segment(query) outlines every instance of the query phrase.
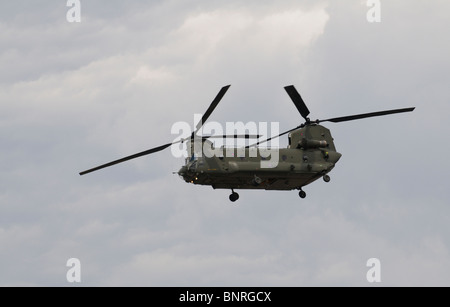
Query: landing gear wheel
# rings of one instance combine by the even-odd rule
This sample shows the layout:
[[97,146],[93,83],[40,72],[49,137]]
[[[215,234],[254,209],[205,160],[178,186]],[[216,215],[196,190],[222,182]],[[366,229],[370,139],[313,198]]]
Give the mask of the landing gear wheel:
[[306,197],[306,192],[302,190],[299,192],[300,199],[301,197],[302,199]]
[[231,202],[234,202],[239,199],[239,194],[235,192],[231,193],[233,194],[230,194],[229,198]]
[[323,179],[325,182],[330,182],[331,178],[329,177],[331,176],[325,175],[324,174]]

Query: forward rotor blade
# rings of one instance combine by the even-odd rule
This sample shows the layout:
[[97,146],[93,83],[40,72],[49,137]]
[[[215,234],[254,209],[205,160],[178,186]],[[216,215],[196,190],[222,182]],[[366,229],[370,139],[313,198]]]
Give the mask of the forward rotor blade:
[[299,93],[298,92],[293,85],[289,85],[291,86],[286,86],[284,87],[286,91],[295,105],[302,117],[306,120],[307,120],[307,116],[311,113],[310,112]]
[[196,127],[196,131],[198,131],[206,121],[214,110],[227,91],[230,86],[231,85],[229,85],[222,87],[222,88],[217,95],[210,105],[207,110],[202,117],[200,121],[197,125]]
[[102,169],[110,166],[130,160],[136,158],[161,151],[169,147],[173,144],[175,144],[181,142],[182,140],[176,142],[170,143],[157,147],[138,153],[107,163],[79,173],[81,175],[82,175]]
[[375,112],[361,114],[346,116],[327,119],[323,120],[319,120],[318,122],[325,122],[327,121],[335,123],[354,120],[372,117],[388,115],[393,114],[413,111],[416,107],[409,107],[411,108],[407,108],[390,110]]

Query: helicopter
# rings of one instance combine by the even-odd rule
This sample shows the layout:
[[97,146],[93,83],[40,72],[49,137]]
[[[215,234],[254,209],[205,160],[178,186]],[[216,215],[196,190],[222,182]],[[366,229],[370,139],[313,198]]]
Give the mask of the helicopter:
[[[199,136],[198,133],[226,93],[230,85],[222,87],[198,123],[190,136],[131,155],[110,162],[78,173],[83,175],[120,163],[164,150],[174,144],[186,142],[188,154],[183,165],[177,173],[187,183],[212,186],[213,189],[231,189],[230,201],[234,202],[239,199],[239,194],[234,190],[241,189],[284,190],[299,190],[299,198],[306,198],[306,193],[302,188],[322,177],[325,182],[330,182],[329,173],[341,157],[341,153],[337,152],[334,141],[329,129],[320,124],[324,122],[336,123],[406,112],[412,112],[416,107],[387,110],[311,121],[308,116],[310,112],[301,96],[293,85],[283,87],[305,121],[296,127],[274,136],[243,147],[225,148],[226,147],[215,148],[209,138],[258,139],[262,136],[246,134]],[[288,133],[288,148],[278,148],[270,151],[270,155],[276,154],[276,162],[268,165],[267,153],[258,145],[271,141]]]

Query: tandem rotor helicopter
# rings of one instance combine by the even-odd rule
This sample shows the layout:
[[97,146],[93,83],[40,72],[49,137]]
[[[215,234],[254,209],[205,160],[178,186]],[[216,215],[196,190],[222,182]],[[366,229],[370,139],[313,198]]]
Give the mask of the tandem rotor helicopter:
[[[322,122],[331,122],[336,123],[366,118],[413,111],[416,107],[389,110],[311,121],[308,116],[310,112],[300,95],[293,85],[284,87],[305,122],[298,126],[280,134],[241,148],[232,148],[241,154],[226,155],[226,151],[231,149],[226,147],[216,148],[208,138],[234,138],[259,139],[261,135],[225,135],[201,136],[197,134],[228,90],[231,85],[227,85],[221,89],[189,137],[140,152],[78,173],[83,175],[120,163],[164,150],[174,144],[186,142],[188,157],[178,173],[186,182],[201,185],[209,185],[216,189],[231,189],[230,201],[235,202],[240,196],[233,190],[240,189],[288,190],[299,190],[299,197],[305,198],[306,194],[303,187],[322,177],[325,182],[330,182],[329,174],[342,155],[336,150],[330,130],[321,125]],[[288,134],[288,147],[277,149],[278,158],[274,167],[262,167],[262,163],[266,158],[258,149],[258,145]],[[213,155],[203,152],[205,148],[214,149],[217,154]]]

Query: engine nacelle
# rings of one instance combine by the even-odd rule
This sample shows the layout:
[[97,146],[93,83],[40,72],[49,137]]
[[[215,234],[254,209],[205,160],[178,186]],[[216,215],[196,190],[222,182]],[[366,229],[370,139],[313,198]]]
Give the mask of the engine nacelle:
[[298,142],[297,148],[309,149],[320,148],[324,148],[328,146],[328,144],[326,140],[318,140],[302,138],[301,141]]
[[330,151],[336,151],[333,140],[329,129],[317,124],[311,124],[303,127],[290,132],[288,137],[289,143],[288,148],[297,148],[310,149],[325,148]]

